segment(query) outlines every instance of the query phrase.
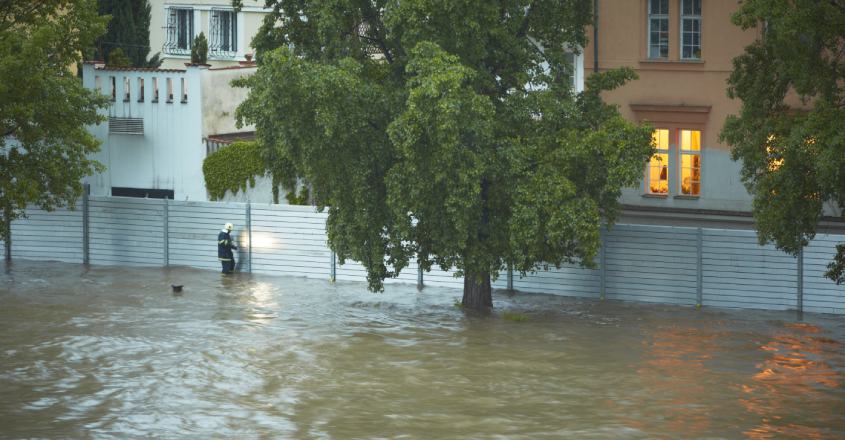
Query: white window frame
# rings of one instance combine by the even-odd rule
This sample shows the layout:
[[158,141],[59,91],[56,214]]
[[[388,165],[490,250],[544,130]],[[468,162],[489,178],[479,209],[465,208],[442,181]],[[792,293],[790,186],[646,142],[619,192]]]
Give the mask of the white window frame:
[[[647,59],[664,59],[668,58],[670,44],[669,31],[668,27],[669,25],[669,11],[671,0],[666,0],[667,8],[664,14],[652,14],[652,3],[655,1],[663,1],[661,0],[648,0],[647,5]],[[666,31],[667,35],[666,42],[666,56],[658,56],[656,57],[652,56],[652,19],[657,19],[664,20],[667,27]],[[660,47],[659,40],[657,47]]]
[[[672,172],[672,136],[673,128],[665,127],[655,127],[654,131],[665,130],[667,131],[667,142],[666,149],[656,148],[653,156],[649,158],[649,160],[646,166],[645,187],[645,194],[664,197],[670,194],[672,186],[671,182]],[[652,165],[652,159],[655,155],[666,154],[666,162],[662,166],[666,168],[666,192],[658,192],[652,191],[651,186]]]
[[[209,48],[208,57],[211,59],[232,59],[240,57],[243,52],[242,47],[243,43],[242,36],[242,13],[237,13],[234,9],[214,7],[208,11],[208,32]],[[215,14],[226,13],[231,15],[230,23],[230,50],[225,50],[217,49],[218,46],[222,46],[222,42],[217,41],[218,34],[214,32],[215,22]],[[231,46],[234,46],[233,50]]]
[[[703,0],[679,0],[680,2],[679,42],[679,56],[681,60],[701,60],[701,49],[702,21],[701,10],[703,7]],[[698,44],[697,46],[699,55],[697,56],[684,57],[684,51],[685,45],[684,43],[685,25],[685,20],[695,20],[698,24],[698,29],[697,33],[698,37]],[[692,2],[694,7],[694,1],[699,1],[699,14],[684,14],[684,7],[688,2]]]
[[[678,168],[678,181],[677,183],[678,195],[686,197],[700,197],[702,188],[702,171],[703,167],[702,154],[703,147],[702,136],[702,130],[691,128],[677,128]],[[692,178],[690,184],[690,191],[688,194],[683,192],[683,181],[684,171],[683,160],[684,156],[698,156],[698,183],[699,189],[698,194],[693,194],[692,185],[693,185]],[[699,150],[683,149],[683,131],[692,132],[698,132],[699,142]],[[690,173],[693,174],[693,167],[691,161],[690,168]]]
[[[199,34],[198,17],[198,10],[191,6],[169,5],[164,8],[165,30],[165,37],[162,52],[168,55],[185,56],[190,57],[194,37]],[[179,33],[178,13],[176,19],[175,40],[171,40],[170,35],[171,31],[170,26],[171,23],[170,18],[173,10],[184,10],[189,21],[187,22],[188,28],[185,33],[186,35],[186,47],[182,47],[178,45],[178,31]]]

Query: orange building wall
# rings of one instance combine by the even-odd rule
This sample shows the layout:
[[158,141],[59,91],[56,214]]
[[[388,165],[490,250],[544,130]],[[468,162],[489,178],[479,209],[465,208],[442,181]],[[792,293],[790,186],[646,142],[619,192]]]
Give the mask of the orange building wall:
[[[731,23],[731,14],[738,9],[739,0],[702,0],[701,23],[701,60],[689,61],[680,59],[680,0],[669,0],[669,57],[665,60],[647,59],[648,0],[598,0],[598,66],[601,71],[622,67],[632,67],[640,78],[604,95],[607,101],[618,105],[623,116],[634,121],[649,119],[657,126],[674,123],[675,127],[700,129],[702,133],[702,190],[699,198],[692,200],[680,200],[672,194],[662,198],[643,197],[645,187],[624,192],[623,203],[655,206],[748,211],[751,201],[739,178],[739,164],[729,161],[729,147],[719,142],[718,137],[726,117],[739,111],[741,102],[727,98],[726,83],[732,69],[732,59],[743,52],[744,48],[760,35],[757,29],[743,30]],[[585,76],[589,76],[594,70],[594,44],[591,40],[584,50]],[[643,106],[662,108],[662,113],[636,111]],[[685,107],[697,108],[697,113],[686,114]],[[593,30],[589,29],[588,37],[592,40]],[[709,113],[700,111],[709,107]],[[654,121],[663,117],[667,121]],[[677,122],[691,120],[695,123]]]

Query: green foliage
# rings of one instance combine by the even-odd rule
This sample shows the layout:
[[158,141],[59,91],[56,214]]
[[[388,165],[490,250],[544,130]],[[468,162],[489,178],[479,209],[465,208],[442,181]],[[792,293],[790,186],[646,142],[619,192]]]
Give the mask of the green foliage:
[[118,47],[118,48],[112,50],[109,54],[108,60],[106,64],[109,67],[131,67],[131,62],[127,56],[124,53],[122,49]]
[[212,200],[218,200],[223,198],[228,190],[235,194],[239,191],[246,191],[250,187],[255,187],[255,177],[264,175],[266,171],[265,163],[260,155],[256,142],[235,142],[209,155],[203,162],[203,171],[206,187]]
[[840,244],[836,246],[836,253],[832,262],[828,266],[828,271],[825,275],[839,285],[845,283],[845,244]]
[[191,49],[191,63],[196,64],[207,64],[208,45],[208,41],[203,32],[200,32],[200,34],[196,36],[193,42]]
[[634,77],[630,69],[593,75],[587,92],[575,94],[568,81],[573,69],[567,62],[566,47],[584,47],[584,27],[591,22],[591,3],[578,0],[505,2],[426,0],[360,2],[345,0],[330,2],[268,1],[273,10],[254,40],[259,66],[257,74],[234,83],[251,89],[249,98],[238,108],[239,123],[256,124],[259,145],[271,164],[282,164],[309,182],[318,207],[328,207],[328,242],[341,261],[358,260],[367,268],[370,289],[381,290],[384,278],[396,276],[413,258],[427,271],[434,265],[453,269],[476,281],[495,276],[508,265],[524,272],[572,261],[592,266],[599,244],[599,225],[614,221],[621,187],[639,183],[643,167],[652,152],[650,128],[625,122],[615,107],[604,104],[599,94]]
[[309,205],[309,200],[310,192],[307,186],[303,186],[297,195],[295,189],[290,191],[286,195],[286,199],[290,205]]
[[[820,2],[812,0],[750,0],[743,2],[733,17],[734,23],[745,29],[764,25],[763,37],[747,47],[744,53],[734,59],[734,69],[729,80],[728,96],[742,100],[740,113],[727,119],[721,137],[732,146],[732,159],[742,161],[742,178],[753,197],[753,211],[761,244],[772,242],[779,248],[794,255],[814,237],[817,225],[826,206],[845,207],[845,104],[845,62],[840,55],[845,39],[845,8],[837,2]],[[845,265],[842,247],[827,276],[839,282]]]
[[107,105],[107,98],[84,88],[80,79],[70,72],[69,67],[80,62],[83,49],[92,45],[95,38],[104,32],[107,20],[98,15],[96,0],[46,0],[38,2],[0,2],[0,207],[4,214],[0,220],[0,233],[6,241],[9,221],[23,216],[26,205],[35,205],[47,210],[67,204],[73,206],[83,190],[82,178],[103,169],[102,165],[89,159],[88,155],[97,152],[100,145],[85,127],[103,121],[97,110]]
[[128,58],[127,66],[142,67],[158,67],[161,63],[158,53],[147,59],[150,51],[150,43],[149,39],[151,14],[151,6],[148,1],[128,0],[99,0],[98,3],[100,15],[107,15],[111,17],[105,34],[96,40],[94,47],[94,51],[88,58],[104,60],[108,65],[121,66],[111,59],[113,51],[120,49],[123,56]]
[[503,311],[501,317],[505,320],[515,322],[525,322],[529,320],[528,316],[526,314],[519,312],[507,311]]

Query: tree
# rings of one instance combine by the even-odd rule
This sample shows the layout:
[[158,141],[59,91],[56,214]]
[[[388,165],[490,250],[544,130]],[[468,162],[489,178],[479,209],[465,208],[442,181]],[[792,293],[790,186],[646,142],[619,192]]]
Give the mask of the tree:
[[110,65],[111,52],[119,48],[127,56],[134,67],[157,67],[161,65],[162,61],[158,52],[148,60],[147,58],[151,50],[149,37],[151,14],[151,6],[148,1],[128,0],[98,0],[99,14],[111,16],[106,33],[96,40],[93,58],[104,61]]
[[341,262],[352,258],[366,267],[370,289],[380,290],[384,279],[396,275],[415,258],[425,271],[436,265],[465,275],[463,306],[484,311],[492,306],[490,282],[507,266],[525,273],[574,261],[591,267],[599,246],[599,225],[615,220],[621,187],[638,183],[652,149],[650,128],[625,122],[615,107],[604,104],[599,94],[635,77],[630,69],[591,75],[586,92],[573,93],[568,51],[585,45],[584,27],[591,21],[590,1],[482,1],[412,0],[399,2],[343,0],[330,3],[277,0],[254,41],[259,67],[255,75],[235,82],[252,90],[237,112],[240,123],[255,123],[258,140],[269,160],[289,166],[310,183],[317,206],[329,208],[327,227],[329,243]]
[[202,31],[195,38],[192,45],[191,50],[191,63],[196,64],[207,64],[208,43],[207,39]]
[[118,47],[110,52],[106,66],[111,68],[118,67],[131,67],[131,62],[127,56],[124,53],[122,49]]
[[[744,29],[760,26],[763,30],[762,36],[733,61],[734,69],[729,79],[728,96],[742,100],[740,114],[727,118],[721,137],[732,146],[732,158],[742,162],[742,178],[753,197],[753,211],[761,244],[772,242],[778,248],[795,255],[814,237],[826,204],[845,206],[845,63],[841,55],[845,41],[845,3],[837,1],[795,0],[747,0],[732,17],[734,23]],[[841,283],[845,266],[845,246],[841,246],[827,276]]]
[[84,88],[80,80],[68,68],[79,61],[82,49],[91,45],[96,37],[104,32],[106,20],[98,15],[95,0],[47,0],[38,2],[0,2],[0,204],[2,208],[0,235],[9,246],[11,221],[22,216],[27,205],[36,205],[48,211],[65,204],[73,204],[83,191],[81,177],[101,169],[101,165],[88,159],[87,155],[98,150],[98,141],[87,131],[86,126],[101,121],[97,109],[106,105],[107,98]]

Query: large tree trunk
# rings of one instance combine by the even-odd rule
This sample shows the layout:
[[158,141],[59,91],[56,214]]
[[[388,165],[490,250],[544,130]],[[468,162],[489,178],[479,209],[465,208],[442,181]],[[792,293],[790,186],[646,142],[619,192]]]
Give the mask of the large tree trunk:
[[[484,312],[488,312],[492,310],[492,299],[490,273],[479,274],[467,272],[464,277],[464,285],[462,305],[465,309],[470,309]],[[479,284],[479,279],[483,280]]]

